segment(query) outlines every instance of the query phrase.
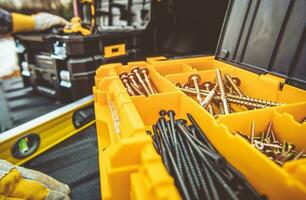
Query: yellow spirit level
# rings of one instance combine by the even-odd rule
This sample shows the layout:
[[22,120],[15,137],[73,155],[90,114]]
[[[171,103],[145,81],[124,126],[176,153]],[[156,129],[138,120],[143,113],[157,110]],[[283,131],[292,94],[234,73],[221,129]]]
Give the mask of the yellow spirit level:
[[20,165],[44,152],[59,143],[95,123],[93,105],[93,96],[90,95],[44,115],[19,126],[0,134],[0,159],[4,159],[16,165]]

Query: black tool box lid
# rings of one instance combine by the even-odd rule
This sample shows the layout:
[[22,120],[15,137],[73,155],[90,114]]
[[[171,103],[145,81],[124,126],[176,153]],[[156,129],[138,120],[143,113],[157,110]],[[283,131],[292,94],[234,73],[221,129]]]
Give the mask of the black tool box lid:
[[229,3],[228,8],[221,32],[216,52],[216,58],[230,63],[253,72],[261,74],[268,73],[282,77],[286,80],[286,83],[300,88],[306,89],[306,47],[305,43],[306,33],[306,1],[304,0],[231,0]]

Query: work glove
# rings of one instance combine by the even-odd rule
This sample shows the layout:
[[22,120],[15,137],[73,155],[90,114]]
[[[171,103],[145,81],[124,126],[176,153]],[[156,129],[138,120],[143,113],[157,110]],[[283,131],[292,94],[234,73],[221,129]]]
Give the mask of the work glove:
[[41,31],[46,30],[54,26],[64,26],[68,24],[68,21],[63,18],[60,17],[52,14],[41,12],[43,13],[39,13],[35,15],[33,15],[33,16],[35,23],[34,30],[37,31]]
[[0,159],[0,200],[5,199],[20,199],[43,200],[70,200],[69,194],[70,190],[69,186],[60,182],[49,176],[38,171],[24,168],[23,167],[15,166],[8,162]]

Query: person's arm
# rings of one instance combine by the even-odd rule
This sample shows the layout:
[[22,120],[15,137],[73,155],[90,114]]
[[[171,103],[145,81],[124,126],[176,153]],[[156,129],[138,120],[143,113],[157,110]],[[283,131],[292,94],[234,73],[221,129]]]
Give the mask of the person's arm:
[[12,19],[12,31],[13,33],[20,32],[27,32],[35,30],[35,20],[33,16],[30,16],[16,13],[12,13],[11,15]]
[[10,13],[0,8],[0,34],[5,34],[10,33],[36,31],[40,31],[48,29],[52,27],[53,26],[59,25],[63,26],[67,24],[68,22],[64,19],[60,17],[47,13],[37,13],[39,14],[28,16],[30,15],[26,15],[15,13]]
[[10,13],[0,8],[0,35],[12,32],[12,18]]

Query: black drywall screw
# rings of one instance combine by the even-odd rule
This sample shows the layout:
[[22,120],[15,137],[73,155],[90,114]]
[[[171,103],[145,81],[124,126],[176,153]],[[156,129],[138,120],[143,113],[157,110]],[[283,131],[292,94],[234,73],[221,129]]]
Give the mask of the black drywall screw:
[[[161,110],[159,113],[160,117],[157,123],[157,125],[160,124],[159,128],[162,130],[163,130],[163,131],[166,135],[170,133],[168,132],[171,131],[167,129],[166,121],[165,116],[166,116],[166,112],[165,110]],[[168,145],[169,145],[169,147],[171,146],[171,142],[168,137],[165,137]]]
[[[194,167],[198,175],[199,188],[200,190],[202,186],[203,192],[204,190],[205,199],[211,199],[207,186],[207,184],[203,175],[201,171],[201,170],[198,160],[197,161],[196,157],[193,152],[192,148],[188,142],[186,146],[188,147],[188,148],[191,159],[194,165]],[[197,179],[197,176],[196,177]]]
[[[202,163],[202,169],[203,167],[204,176],[206,177],[208,184],[208,188],[209,186],[212,195],[212,199],[215,200],[219,200],[220,198],[217,191],[215,186],[214,183],[213,179],[212,179],[211,175],[208,170],[204,163]],[[208,195],[209,193],[209,198],[211,198],[209,192]]]
[[215,148],[211,145],[209,141],[202,130],[201,129],[200,127],[195,120],[191,114],[187,113],[187,116],[191,123],[197,131],[199,133],[198,135],[203,139],[210,149],[214,150],[215,152]]
[[220,174],[227,180],[228,184],[233,186],[235,186],[233,185],[238,186],[240,182],[238,181],[240,181],[237,176],[236,176],[230,171],[226,168],[222,169],[224,170],[220,170]]
[[[156,125],[157,129],[158,131],[159,129],[160,135],[165,134],[163,135],[167,135],[167,131],[163,126],[161,121],[158,121]],[[170,146],[169,138],[168,137],[164,137],[163,140],[166,140],[163,142],[168,143],[166,144]]]
[[[179,147],[180,149],[179,144],[176,136],[175,123],[175,112],[173,110],[169,110],[167,113],[168,116],[170,120],[170,127],[169,131],[171,132],[170,135],[172,135],[172,142],[174,143],[172,143],[174,147],[174,154],[177,160],[181,159],[180,158],[179,151]],[[182,176],[183,174],[183,172],[181,162],[178,161],[178,167],[181,174]]]
[[[229,164],[224,158],[211,144],[202,130],[194,119],[190,114],[186,114],[192,124],[187,126],[187,121],[183,119],[175,120],[175,113],[172,109],[167,112],[164,110],[160,110],[160,117],[157,122],[153,127],[154,134],[147,132],[152,138],[154,147],[161,156],[168,171],[173,177],[183,199],[203,199],[212,200],[231,199],[235,200],[239,199],[258,200],[258,199],[265,200],[266,196],[258,194],[251,185],[247,181],[243,175]],[[168,122],[166,119],[166,114],[169,118]]]
[[[214,169],[211,165],[210,163],[205,156],[203,156],[201,152],[189,137],[189,135],[184,128],[182,124],[182,122],[177,121],[178,128],[183,132],[184,136],[187,136],[184,138],[187,138],[192,146],[194,147],[195,152],[197,152],[197,153],[206,164],[211,171],[212,173],[221,185],[227,192],[232,199],[238,200],[238,199],[235,195],[233,191],[226,183],[222,178]],[[216,155],[209,157],[213,159],[214,159],[217,164],[216,160],[218,160],[218,157],[215,157]],[[207,154],[208,155],[209,155],[208,151]]]
[[169,139],[170,149],[171,147],[172,152],[174,152],[173,145],[174,145],[173,140],[173,136],[170,125],[169,121],[165,121],[167,129],[167,136]]
[[196,144],[194,138],[191,137],[190,134],[188,134],[187,130],[185,130],[183,125],[181,121],[177,119],[176,124],[181,132],[182,132],[185,137],[189,142],[193,148],[199,155],[201,158],[205,157],[201,154],[203,153],[213,159],[216,164],[221,168],[225,165],[226,162],[224,158],[221,156],[215,153],[203,148],[203,145],[202,148]]
[[207,159],[208,158],[204,157],[203,161],[214,176],[218,182],[219,182],[222,187],[227,193],[231,199],[235,200],[239,200],[236,196],[234,192],[229,186],[218,173]]
[[[190,159],[187,157],[189,156],[184,153],[182,148],[179,148],[180,155],[180,159],[182,162],[183,169],[182,167],[183,174],[182,178],[188,181],[189,183],[189,188],[190,188],[195,199],[198,199],[199,197],[198,195],[196,186],[194,180],[195,180],[194,175],[194,174],[190,168],[191,163],[187,160]],[[186,176],[183,175],[185,174]]]
[[[160,152],[165,166],[169,173],[171,173],[171,170],[168,158],[166,152],[165,145],[163,145],[162,140],[163,139],[160,139],[160,143],[159,144],[160,148]],[[157,128],[154,124],[153,126],[153,131],[155,136],[159,136]]]
[[227,169],[233,173],[231,174],[234,174],[236,178],[236,179],[248,189],[249,193],[250,196],[250,192],[253,196],[254,194],[255,199],[258,199],[263,200],[268,198],[264,195],[260,194],[255,190],[253,186],[250,185],[250,184],[244,176],[236,169],[231,165],[227,163]]
[[241,183],[247,183],[247,179],[237,170],[231,165],[227,163],[226,168],[231,172],[233,173],[231,174],[235,174],[236,178],[240,180],[238,181]]
[[197,135],[195,127],[192,125],[190,125],[189,128],[191,135],[195,138],[197,138]]
[[[184,168],[186,169],[187,177],[188,179],[192,178],[194,181],[191,181],[191,185],[190,186],[193,191],[195,191],[196,196],[197,195],[196,188],[195,189],[196,185],[198,187],[200,184],[199,180],[197,178],[197,173],[196,173],[192,162],[190,158],[189,151],[188,153],[187,148],[183,141],[183,140],[179,133],[177,133],[177,137],[181,147],[180,149],[182,153],[182,157],[184,161],[185,159]],[[186,151],[184,152],[183,153],[183,148]],[[195,182],[195,186],[194,183],[194,182]]]
[[160,155],[161,153],[160,152],[160,148],[158,139],[157,139],[156,135],[153,135],[151,131],[146,131],[147,134],[150,135],[153,141],[153,144],[156,150]]
[[173,110],[169,110],[167,113],[168,116],[170,120],[169,121],[169,131],[171,134],[169,135],[172,140],[173,144],[174,142],[174,134],[175,130],[174,126],[175,116],[175,112]]
[[180,175],[176,164],[173,156],[168,145],[165,141],[166,141],[166,135],[165,135],[162,133],[161,132],[162,143],[165,147],[168,154],[171,165],[173,170],[173,175],[176,177],[176,181],[180,188],[183,196],[185,200],[191,200],[190,194],[189,194],[187,189],[183,181],[181,176]]

